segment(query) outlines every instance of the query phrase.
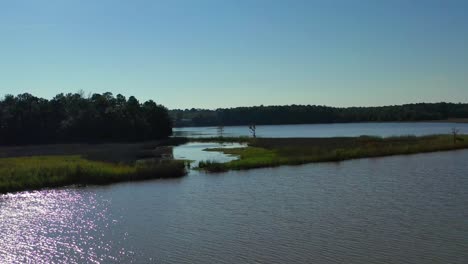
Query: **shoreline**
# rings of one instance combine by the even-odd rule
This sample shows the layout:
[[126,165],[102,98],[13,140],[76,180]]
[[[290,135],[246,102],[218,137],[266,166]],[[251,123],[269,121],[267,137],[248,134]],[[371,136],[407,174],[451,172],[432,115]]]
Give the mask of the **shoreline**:
[[76,184],[83,185],[102,185],[126,181],[139,181],[153,179],[184,177],[187,173],[186,161],[172,159],[165,156],[172,157],[166,153],[171,150],[165,146],[185,143],[188,139],[182,138],[172,138],[166,140],[131,143],[76,144],[61,144],[14,146],[0,146],[0,194],[12,192],[67,186]]
[[[410,121],[412,120],[404,121],[372,121],[350,122],[339,122],[317,123],[302,123],[280,124],[259,124],[256,126],[277,126],[300,125],[320,125],[343,124],[358,124],[367,123],[371,124],[376,123],[448,123],[463,124],[468,123],[468,118],[448,118],[450,119],[430,120],[418,120]],[[211,127],[215,128],[220,126],[214,125],[208,126],[174,126],[174,129],[188,128]],[[222,127],[242,127],[250,125],[245,123],[244,125],[225,125]]]
[[86,144],[67,144],[0,147],[0,193],[64,186],[75,184],[92,185],[108,184],[116,182],[146,180],[150,179],[183,177],[187,174],[186,161],[173,159],[171,147],[190,142],[246,143],[248,147],[238,148],[205,149],[205,151],[216,151],[240,157],[236,160],[224,163],[206,160],[193,165],[196,169],[208,172],[223,172],[233,170],[246,170],[250,169],[323,162],[336,162],[354,159],[391,156],[463,149],[468,149],[468,135],[458,135],[455,143],[452,135],[430,135],[428,136],[413,136],[379,137],[372,136],[313,138],[259,138],[237,137],[185,138],[173,138],[157,142]]

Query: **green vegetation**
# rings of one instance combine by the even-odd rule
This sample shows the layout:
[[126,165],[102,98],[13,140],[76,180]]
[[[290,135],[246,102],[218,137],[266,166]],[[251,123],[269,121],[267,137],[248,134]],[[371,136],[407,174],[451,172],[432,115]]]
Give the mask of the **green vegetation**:
[[122,181],[133,181],[157,178],[167,178],[180,177],[186,174],[186,161],[174,160],[171,146],[185,143],[189,140],[185,138],[170,138],[162,140],[133,143],[85,144],[61,144],[14,146],[0,146],[0,193],[49,187],[63,186],[73,184],[104,184]]
[[0,193],[48,187],[55,187],[73,184],[104,184],[123,181],[133,181],[160,178],[170,178],[181,177],[186,174],[185,162],[174,160],[148,161],[139,161],[132,164],[119,164],[85,159],[80,156],[38,156],[34,157],[26,157],[0,158]]
[[206,160],[208,161],[200,161],[198,165],[198,168],[201,169],[211,172],[224,172],[228,170],[228,168],[225,163],[215,162],[217,161]]
[[445,120],[450,119],[457,122],[460,121],[465,122],[468,117],[468,104],[464,103],[420,103],[414,104],[374,107],[352,107],[342,108],[313,105],[258,106],[250,107],[222,108],[214,110],[200,109],[171,110],[169,113],[174,121],[175,126],[219,126],[248,125],[254,124],[259,125],[296,124],[330,123],[351,122],[378,122],[401,121],[424,121]]
[[314,138],[258,138],[249,142],[249,146],[245,148],[221,149],[206,149],[209,151],[220,151],[226,154],[238,155],[240,158],[231,162],[221,163],[208,161],[199,163],[199,169],[205,170],[211,172],[217,172],[231,170],[240,170],[264,167],[271,167],[283,165],[296,165],[315,162],[321,162],[340,161],[361,158],[420,153],[468,148],[468,135],[458,135],[455,144],[453,135],[435,135],[418,137],[414,136],[393,137],[385,138],[364,136],[358,137]]

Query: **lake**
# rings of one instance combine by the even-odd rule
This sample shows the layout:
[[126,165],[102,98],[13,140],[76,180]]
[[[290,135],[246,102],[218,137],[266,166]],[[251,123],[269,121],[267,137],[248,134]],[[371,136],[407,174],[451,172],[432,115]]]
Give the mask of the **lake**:
[[[395,122],[391,123],[348,123],[326,124],[287,125],[273,125],[257,126],[256,129],[257,136],[262,137],[324,137],[369,135],[386,137],[390,136],[413,135],[449,134],[453,128],[458,128],[461,133],[468,134],[468,123],[453,123],[421,122],[414,123],[406,122]],[[184,128],[174,128],[174,136],[197,137],[214,137],[219,136],[218,127],[186,127]],[[248,126],[225,126],[223,136],[228,137],[251,136]]]
[[[172,180],[158,180],[81,188],[75,187],[0,195],[0,263],[243,263],[433,263],[468,263],[468,150],[445,152],[347,161],[214,174],[206,174],[193,171],[185,178]],[[173,150],[185,156],[191,150]],[[198,148],[193,145],[184,148]]]

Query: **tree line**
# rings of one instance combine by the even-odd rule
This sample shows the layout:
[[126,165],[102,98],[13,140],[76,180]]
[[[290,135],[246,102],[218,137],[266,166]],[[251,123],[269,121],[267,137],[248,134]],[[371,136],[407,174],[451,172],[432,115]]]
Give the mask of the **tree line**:
[[96,93],[86,97],[81,93],[58,94],[50,100],[37,97],[27,93],[16,95],[6,95],[0,102],[0,144],[26,144],[68,142],[140,141],[165,138],[172,134],[172,122],[167,109],[151,100],[141,103],[133,96],[127,98],[120,94],[114,96],[110,91],[102,94]]
[[215,126],[248,125],[252,124],[263,125],[292,124],[335,123],[358,122],[378,122],[401,121],[415,121],[442,120],[452,118],[468,118],[468,104],[464,103],[419,103],[414,104],[374,107],[348,107],[344,108],[313,105],[262,106],[248,107],[222,108],[214,110],[200,109],[182,109],[171,110],[170,114],[174,121],[175,126]]

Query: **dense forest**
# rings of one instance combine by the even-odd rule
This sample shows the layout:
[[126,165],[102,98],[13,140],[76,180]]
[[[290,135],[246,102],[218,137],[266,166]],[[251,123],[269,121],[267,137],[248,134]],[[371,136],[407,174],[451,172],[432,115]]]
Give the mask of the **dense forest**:
[[217,126],[244,125],[255,124],[259,125],[290,124],[336,123],[345,122],[372,122],[405,121],[442,120],[450,118],[468,118],[468,104],[460,103],[456,104],[452,103],[419,103],[417,104],[411,104],[391,106],[373,107],[356,107],[340,108],[323,106],[309,105],[271,106],[243,107],[231,108],[212,110],[199,109],[171,110],[170,114],[173,119],[176,126]]
[[114,97],[111,92],[100,94],[96,93],[86,97],[81,93],[58,94],[51,100],[36,97],[27,93],[16,95],[7,95],[0,102],[0,144],[25,144],[71,142],[134,141],[157,139],[168,137],[172,134],[172,122],[166,108],[150,100],[141,104],[134,96],[127,98],[120,94]]

